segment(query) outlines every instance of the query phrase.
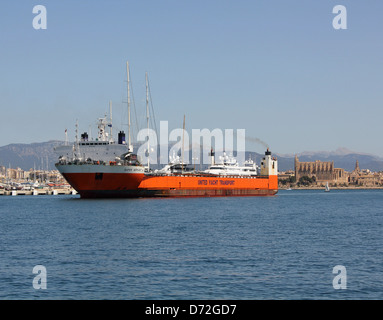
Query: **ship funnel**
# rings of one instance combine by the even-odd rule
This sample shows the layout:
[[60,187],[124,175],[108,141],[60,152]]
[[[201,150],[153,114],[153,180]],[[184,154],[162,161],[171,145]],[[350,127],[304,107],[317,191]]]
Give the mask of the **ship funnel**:
[[272,157],[269,149],[268,147],[266,153],[265,151],[265,155],[262,159],[261,164],[261,176],[266,176],[277,175],[278,173],[278,165],[276,157]]
[[127,143],[125,141],[125,135],[124,131],[120,131],[118,134],[118,144],[123,144]]
[[213,166],[215,163],[215,153],[212,147],[211,149],[211,153],[210,151],[209,155],[211,158],[211,165]]
[[85,133],[81,134],[81,141],[88,141],[88,136],[87,132],[83,132]]

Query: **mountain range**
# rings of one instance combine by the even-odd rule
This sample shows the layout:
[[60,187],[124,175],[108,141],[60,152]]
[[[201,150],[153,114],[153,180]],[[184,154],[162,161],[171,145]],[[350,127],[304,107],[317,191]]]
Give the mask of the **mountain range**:
[[51,170],[56,169],[54,165],[57,160],[57,156],[54,151],[54,147],[65,143],[62,141],[49,141],[47,142],[36,143],[26,144],[11,144],[4,146],[0,147],[0,165],[7,167],[16,168],[18,167],[26,171],[34,168],[36,169]]
[[[297,154],[300,162],[309,162],[317,160],[324,161],[334,161],[334,168],[342,168],[349,172],[353,171],[355,169],[356,161],[358,160],[360,169],[368,169],[375,172],[383,171],[383,158],[375,155],[357,152],[349,150],[345,148],[338,148],[337,150],[333,151],[304,152]],[[277,154],[278,159],[279,171],[294,170],[294,161],[295,155],[289,154],[290,155]]]
[[[51,170],[56,169],[54,165],[57,160],[57,156],[54,151],[54,147],[63,144],[63,141],[53,140],[52,141],[27,144],[11,144],[0,147],[0,165],[15,168],[19,167],[24,170],[29,170],[33,168],[38,169]],[[354,170],[357,159],[361,169],[368,169],[372,171],[383,171],[383,158],[374,155],[355,152],[344,148],[340,148],[334,151],[304,152],[297,154],[301,162],[318,160],[323,161],[334,161],[335,168],[342,168],[348,171]],[[277,152],[273,154],[278,158],[279,171],[293,170],[295,154],[279,154]],[[246,158],[250,157],[256,160],[258,165],[263,154],[253,152],[246,152]]]

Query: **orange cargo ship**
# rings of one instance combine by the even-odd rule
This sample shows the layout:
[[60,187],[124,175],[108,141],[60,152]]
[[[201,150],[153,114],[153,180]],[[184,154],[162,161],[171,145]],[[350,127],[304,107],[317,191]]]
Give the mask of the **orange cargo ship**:
[[206,196],[210,197],[223,196],[260,196],[275,195],[278,190],[278,181],[277,176],[263,177],[250,177],[230,176],[224,177],[208,176],[200,174],[188,174],[182,175],[175,174],[171,176],[145,176],[139,186],[141,196],[156,197],[201,197]]
[[[211,166],[207,170],[199,172],[193,170],[189,170],[179,158],[173,157],[170,163],[160,170],[150,171],[148,166],[144,167],[133,152],[133,148],[131,144],[130,125],[130,85],[129,66],[127,62],[128,98],[128,143],[125,142],[125,133],[121,130],[118,136],[118,144],[113,140],[112,127],[112,113],[110,109],[110,123],[106,118],[100,118],[98,126],[99,131],[98,136],[95,140],[89,139],[87,132],[81,135],[81,141],[77,139],[78,127],[76,123],[76,142],[72,145],[66,144],[55,149],[59,156],[59,160],[56,164],[57,168],[71,186],[79,193],[82,198],[131,197],[190,197],[213,196],[263,196],[274,195],[278,192],[277,159],[271,156],[271,152],[267,149],[258,169],[254,162],[250,160],[240,166],[233,157],[228,157],[224,154],[219,163],[215,163],[213,149],[210,154],[211,158]],[[148,80],[146,75],[146,89],[147,119],[149,119],[148,96]],[[106,133],[107,125],[110,129],[110,133]]]
[[212,164],[207,170],[199,172],[189,169],[177,159],[166,166],[162,169],[155,172],[145,172],[145,168],[137,161],[137,155],[130,153],[125,154],[117,161],[104,162],[94,161],[90,162],[77,160],[70,162],[61,160],[56,166],[71,186],[80,194],[81,198],[118,198],[141,197],[208,197],[231,196],[267,196],[274,195],[278,192],[277,159],[271,156],[271,152],[267,150],[261,162],[259,170],[253,161],[247,161],[242,168],[233,160],[224,157],[220,164],[214,163],[214,154],[212,153]]
[[[278,191],[277,162],[276,158],[271,157],[271,152],[267,150],[261,162],[260,175],[250,169],[255,166],[248,166],[240,167],[235,163],[223,161],[221,165],[213,164],[206,172],[196,173],[181,172],[185,169],[179,163],[177,172],[172,171],[171,165],[168,169],[169,175],[166,170],[151,174],[146,174],[139,186],[140,196],[155,197],[196,197],[241,196],[264,196],[275,195]],[[213,174],[214,170],[220,170],[217,174]]]

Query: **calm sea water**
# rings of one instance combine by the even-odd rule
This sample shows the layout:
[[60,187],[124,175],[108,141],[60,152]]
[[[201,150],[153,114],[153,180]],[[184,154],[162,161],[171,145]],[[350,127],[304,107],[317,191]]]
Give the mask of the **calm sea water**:
[[[106,200],[85,200],[75,196],[21,196],[0,198],[0,299],[241,299],[383,299],[383,190],[345,191],[333,190],[328,193],[321,191],[281,190],[276,197]],[[32,283],[35,276],[32,272],[35,265],[43,265],[47,272],[47,289],[35,290]],[[339,264],[346,268],[347,289],[336,290],[333,286],[333,268]]]

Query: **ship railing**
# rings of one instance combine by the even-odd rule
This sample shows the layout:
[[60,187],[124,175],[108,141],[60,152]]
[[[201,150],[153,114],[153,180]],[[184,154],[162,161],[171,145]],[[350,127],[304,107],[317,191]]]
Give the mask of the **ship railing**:
[[84,160],[75,159],[73,160],[61,159],[55,164],[62,165],[102,165],[119,166],[123,165],[128,166],[141,166],[140,162],[135,160],[123,161],[111,161],[107,162],[102,160],[94,160],[90,159]]
[[60,160],[55,164],[62,165],[106,165],[106,162],[102,160],[100,161],[94,160],[88,161],[90,160],[85,161],[77,159],[73,160]]

